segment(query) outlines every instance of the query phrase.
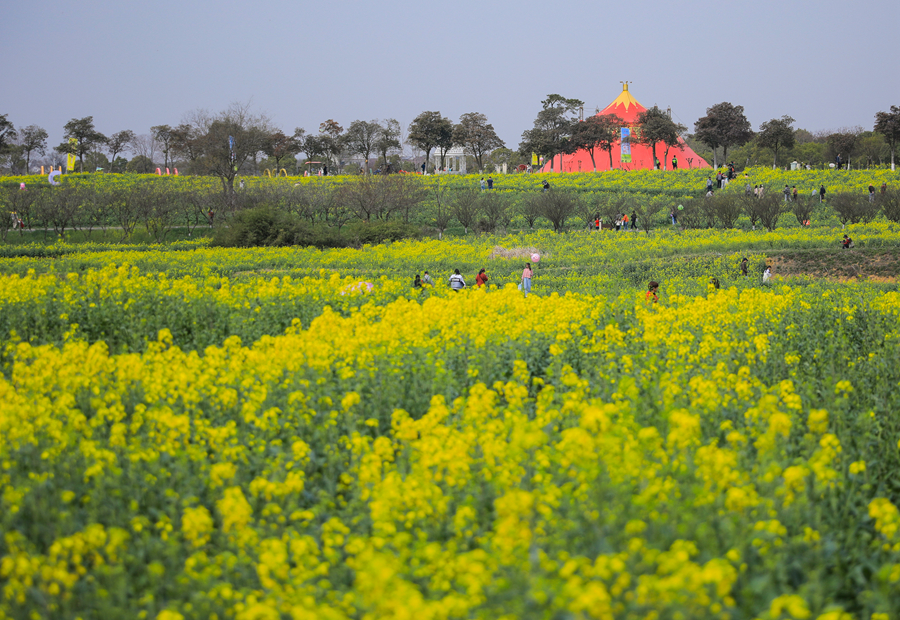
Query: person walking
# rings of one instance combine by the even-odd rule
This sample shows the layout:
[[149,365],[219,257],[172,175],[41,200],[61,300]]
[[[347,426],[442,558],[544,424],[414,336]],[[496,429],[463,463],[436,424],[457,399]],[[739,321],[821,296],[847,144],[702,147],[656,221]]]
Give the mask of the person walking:
[[790,190],[788,186],[789,185],[785,185],[783,191],[784,197],[784,201],[786,202],[790,202]]
[[869,193],[868,199],[870,203],[874,202],[875,201],[876,191],[874,186],[870,183],[868,187]]
[[882,196],[885,194],[887,189],[886,182],[883,182],[880,189],[880,192]]
[[494,181],[493,181],[492,177],[489,176],[487,180],[487,188],[488,190],[492,190]]
[[820,203],[825,201],[826,191],[824,184],[822,184],[819,190]]
[[795,185],[792,188],[792,199],[795,203],[798,199],[798,191]]
[[484,177],[482,177],[480,181],[480,187],[481,191],[484,191],[486,188],[486,183]]
[[521,287],[524,292],[526,297],[531,290],[531,286],[533,273],[531,267],[530,263],[526,263],[521,276]]
[[762,284],[767,285],[769,285],[771,277],[771,269],[768,265],[763,273],[762,280]]
[[413,283],[414,288],[422,288],[422,281],[419,274],[416,274],[414,280],[414,285]]
[[741,261],[740,266],[741,275],[745,278],[748,274],[748,259],[744,256]]
[[678,163],[677,156],[673,156],[672,163],[672,171],[677,170],[678,166]]
[[637,228],[637,216],[636,211],[633,210],[633,211],[630,218],[632,230],[636,230]]
[[481,268],[476,277],[476,284],[478,288],[487,284],[489,278],[486,274],[485,268]]
[[655,281],[650,281],[648,286],[648,290],[645,296],[645,301],[650,304],[654,304],[658,302],[659,297],[658,296],[659,283]]
[[463,277],[460,273],[459,269],[455,269],[455,273],[450,276],[449,281],[449,285],[454,291],[458,292],[466,287],[465,281]]
[[422,283],[426,285],[434,287],[433,286],[434,284],[432,279],[427,270],[424,273],[422,280]]

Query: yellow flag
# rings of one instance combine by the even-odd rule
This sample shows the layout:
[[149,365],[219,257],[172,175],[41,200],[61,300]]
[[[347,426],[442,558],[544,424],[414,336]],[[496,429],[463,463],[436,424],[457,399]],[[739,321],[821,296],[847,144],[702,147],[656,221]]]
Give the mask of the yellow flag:
[[72,152],[68,153],[67,160],[67,172],[74,172],[76,160],[76,156],[74,152],[77,146],[77,142],[78,142],[76,138],[70,138],[69,142]]
[[532,155],[532,165],[534,166],[538,165],[538,158],[537,154],[533,152]]

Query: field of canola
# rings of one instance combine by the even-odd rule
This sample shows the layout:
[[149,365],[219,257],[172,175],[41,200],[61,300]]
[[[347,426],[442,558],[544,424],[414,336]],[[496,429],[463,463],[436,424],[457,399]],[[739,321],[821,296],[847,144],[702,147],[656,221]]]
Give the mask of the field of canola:
[[[0,258],[0,536],[0,618],[286,619],[398,618],[900,619],[900,391],[900,296],[896,283],[780,279],[763,288],[758,277],[769,249],[835,246],[835,230],[535,235],[401,243],[358,250],[211,250],[196,242],[172,247],[54,246],[53,258]],[[900,247],[900,227],[879,224],[849,228],[861,251]],[[528,299],[514,288],[523,260],[503,258],[497,247],[538,249],[542,255]],[[457,266],[469,280],[484,266],[496,287],[453,294],[444,283]],[[439,285],[419,293],[410,287],[412,276],[428,268]],[[643,291],[649,278],[662,281],[660,302],[647,305]],[[738,275],[740,256],[751,258],[751,277]]]
[[[683,196],[704,195],[707,176],[715,177],[715,172],[708,169],[681,170],[675,171],[636,170],[632,171],[616,170],[597,173],[493,174],[495,190],[502,193],[520,193],[540,190],[542,180],[547,179],[553,188],[580,193],[601,192],[627,192],[633,194]],[[870,183],[878,187],[883,183],[895,188],[900,181],[900,173],[886,168],[867,170],[805,170],[787,171],[760,166],[746,168],[726,191],[743,191],[745,182],[743,172],[747,173],[750,184],[763,184],[771,191],[779,191],[783,185],[796,186],[804,195],[824,184],[829,192],[866,192]],[[64,175],[65,182],[100,190],[116,188],[130,189],[136,183],[149,180],[167,184],[179,191],[189,191],[201,189],[221,190],[221,182],[216,177],[190,176],[159,176],[151,174],[73,174]],[[327,177],[270,177],[241,175],[248,188],[300,184],[332,184],[337,186],[358,181],[356,175],[342,175]],[[438,184],[449,190],[465,188],[478,189],[483,174],[453,175],[407,175],[432,189]],[[32,188],[48,186],[46,177],[37,175],[7,176],[0,178],[0,187],[18,188],[21,182]]]

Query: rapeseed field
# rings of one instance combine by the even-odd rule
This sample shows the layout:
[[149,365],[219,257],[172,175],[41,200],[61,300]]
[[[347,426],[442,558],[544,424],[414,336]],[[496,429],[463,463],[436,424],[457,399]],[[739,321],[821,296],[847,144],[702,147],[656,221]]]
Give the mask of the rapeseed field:
[[[900,618],[900,292],[893,281],[843,281],[777,274],[765,286],[760,278],[773,249],[839,247],[834,229],[723,231],[487,236],[326,251],[292,248],[245,250],[211,249],[200,243],[148,248],[59,244],[42,256],[0,259],[0,618],[294,619],[395,618],[873,619]],[[893,223],[849,226],[858,248],[897,249],[900,232]],[[538,253],[531,296],[515,286],[530,254]],[[445,280],[458,267],[470,286],[456,294]],[[413,277],[428,269],[435,286],[413,289]],[[489,287],[475,287],[473,274],[485,267]],[[648,280],[660,281],[658,302],[646,295]],[[751,266],[745,277],[738,266],[744,256]]]

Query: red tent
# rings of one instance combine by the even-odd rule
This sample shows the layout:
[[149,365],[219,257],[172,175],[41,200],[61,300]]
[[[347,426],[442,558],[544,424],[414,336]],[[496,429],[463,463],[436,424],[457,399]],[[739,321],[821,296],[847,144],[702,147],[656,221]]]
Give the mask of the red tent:
[[[634,143],[625,145],[630,147],[630,158],[627,150],[624,159],[622,154],[621,141],[617,141],[612,150],[613,169],[653,169],[653,156],[650,147]],[[640,113],[646,110],[631,94],[626,83],[618,97],[597,115],[615,114],[631,126],[623,129],[627,132],[633,132],[633,127]],[[588,151],[580,150],[571,155],[559,155],[553,158],[553,168],[555,172],[587,172],[595,170]],[[670,148],[665,169],[672,169],[672,156],[677,157],[678,169],[695,168],[712,168],[709,164],[695,153],[684,141],[678,138],[682,149]],[[609,170],[609,152],[595,148],[594,155],[598,171]],[[664,156],[664,145],[657,145],[657,156],[662,164]],[[541,167],[541,172],[550,172],[550,161]]]

